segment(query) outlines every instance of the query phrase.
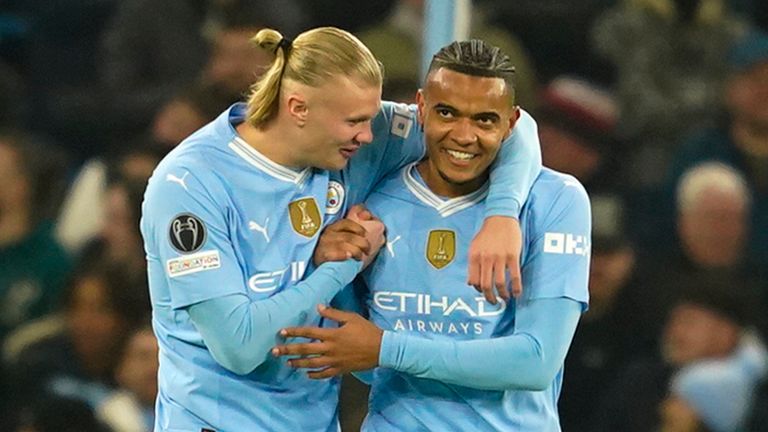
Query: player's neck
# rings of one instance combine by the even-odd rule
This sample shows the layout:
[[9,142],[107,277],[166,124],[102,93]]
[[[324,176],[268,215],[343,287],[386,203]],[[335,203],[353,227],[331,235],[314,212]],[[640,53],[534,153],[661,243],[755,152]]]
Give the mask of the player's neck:
[[416,167],[421,177],[429,189],[437,195],[449,198],[455,198],[467,195],[481,188],[487,179],[487,175],[480,178],[476,178],[470,181],[461,184],[452,182],[442,176],[434,164],[430,163],[429,158],[420,162]]
[[244,122],[237,126],[236,129],[240,137],[250,146],[273,162],[292,169],[301,169],[305,167],[302,161],[297,156],[296,151],[296,142],[298,138],[290,132],[290,128],[282,127],[279,123],[279,119],[274,119],[266,125],[260,128],[256,128]]

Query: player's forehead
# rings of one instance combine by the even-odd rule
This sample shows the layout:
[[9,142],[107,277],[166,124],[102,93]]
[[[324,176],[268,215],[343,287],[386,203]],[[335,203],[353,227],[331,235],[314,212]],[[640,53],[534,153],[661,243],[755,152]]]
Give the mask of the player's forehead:
[[333,110],[333,112],[344,118],[359,118],[366,117],[373,118],[378,113],[381,103],[381,86],[368,84],[349,76],[340,75],[330,78],[313,92],[313,97],[319,102]]
[[472,75],[456,71],[444,67],[433,71],[428,75],[424,88],[426,97],[430,105],[442,104],[470,112],[500,111],[508,108],[510,104],[508,86],[503,78]]

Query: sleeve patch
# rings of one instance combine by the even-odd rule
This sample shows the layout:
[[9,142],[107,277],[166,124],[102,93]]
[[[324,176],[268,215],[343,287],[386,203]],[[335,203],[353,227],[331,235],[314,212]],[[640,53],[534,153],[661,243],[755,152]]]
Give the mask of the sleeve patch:
[[195,273],[203,271],[216,269],[221,267],[221,262],[220,255],[218,250],[210,250],[188,255],[184,255],[167,261],[166,266],[167,275],[172,278]]
[[171,223],[169,227],[169,240],[172,247],[177,251],[184,254],[195,252],[201,248],[205,242],[207,233],[206,228],[201,219],[194,215],[189,213],[183,213],[176,216]]

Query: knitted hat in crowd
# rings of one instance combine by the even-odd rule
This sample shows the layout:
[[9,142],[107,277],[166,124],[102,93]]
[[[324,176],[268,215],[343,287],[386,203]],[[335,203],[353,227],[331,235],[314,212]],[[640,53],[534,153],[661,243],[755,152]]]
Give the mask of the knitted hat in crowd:
[[586,144],[602,151],[608,151],[615,141],[614,133],[618,118],[618,106],[611,93],[585,80],[575,77],[563,76],[555,79],[546,87],[541,96],[541,102],[535,117],[541,123],[547,123],[564,130],[583,140]]

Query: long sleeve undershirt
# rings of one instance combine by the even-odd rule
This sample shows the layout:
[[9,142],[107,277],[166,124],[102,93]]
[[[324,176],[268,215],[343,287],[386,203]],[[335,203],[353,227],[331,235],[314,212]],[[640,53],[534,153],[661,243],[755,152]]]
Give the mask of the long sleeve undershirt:
[[417,335],[385,331],[382,341],[380,355],[380,367],[387,367],[417,377],[437,380],[445,383],[485,390],[543,390],[548,387],[562,366],[582,310],[582,305],[574,299],[560,298],[536,299],[516,310],[515,331],[512,335],[489,339],[465,341],[439,340],[426,339]]
[[317,304],[327,304],[341,289],[352,281],[360,269],[362,263],[352,260],[341,262],[325,263],[303,281],[292,287],[265,299],[253,301],[245,294],[235,294],[204,301],[193,305],[187,308],[190,318],[202,337],[213,357],[220,365],[237,374],[247,374],[263,363],[270,356],[270,351],[279,341],[278,333],[282,328],[303,325],[308,313],[311,313]]

